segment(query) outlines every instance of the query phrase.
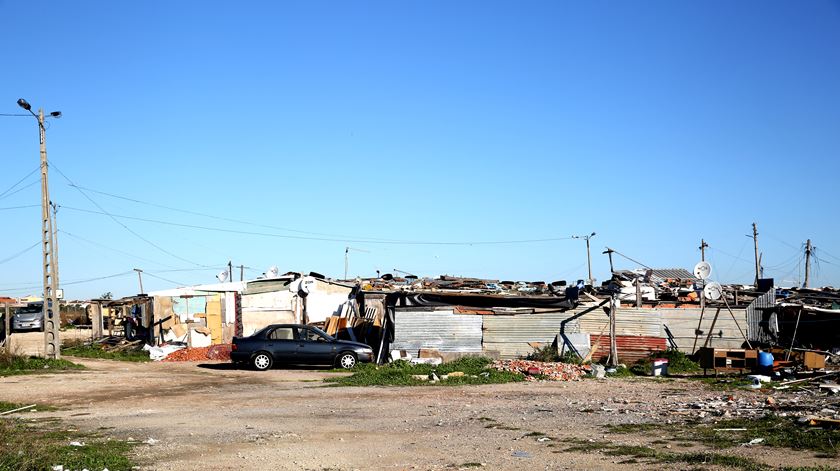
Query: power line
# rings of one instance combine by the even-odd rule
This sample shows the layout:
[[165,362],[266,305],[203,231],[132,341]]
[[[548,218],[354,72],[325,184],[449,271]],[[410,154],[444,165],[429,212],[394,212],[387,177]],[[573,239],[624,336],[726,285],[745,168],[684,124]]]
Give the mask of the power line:
[[87,199],[115,222],[131,234],[157,249],[166,254],[172,257],[197,266],[206,266],[187,259],[177,255],[167,250],[142,236],[128,227],[108,212],[69,179],[60,169],[50,162],[58,173],[82,194]]
[[362,239],[351,239],[320,237],[299,236],[242,230],[228,229],[167,221],[155,219],[115,214],[68,206],[61,206],[65,209],[93,214],[103,214],[115,218],[121,218],[178,227],[229,233],[291,239],[336,242],[352,242],[374,244],[399,245],[441,245],[456,246],[489,245],[519,244],[548,242],[566,240],[570,240],[570,237],[496,241],[397,241]]
[[0,260],[0,264],[2,264],[10,261],[24,254],[38,246],[41,242],[42,241],[39,241],[27,248],[20,251],[15,254],[8,257],[4,259]]
[[[61,284],[63,286],[80,284],[123,276],[124,276],[136,273],[132,269],[132,271],[123,272],[115,274],[86,279],[70,281],[62,281]],[[42,287],[42,285],[38,284],[34,284],[29,286],[24,286],[12,288],[0,288],[0,291],[16,291],[27,290]]]
[[166,267],[172,268],[173,266],[153,260],[142,257],[131,253],[107,246],[103,244],[90,240],[74,234],[68,232],[64,230],[59,230],[59,232],[74,239],[84,242],[88,244],[96,246],[122,254],[132,258],[152,263]]
[[9,197],[35,185],[36,184],[40,181],[36,179],[28,184],[2,196],[0,196],[0,199],[4,199]]
[[27,208],[40,207],[40,205],[21,205],[23,206],[4,207],[0,207],[0,210],[11,210]]
[[39,170],[39,167],[37,167],[22,178],[2,193],[0,193],[0,198],[1,198],[14,188],[25,180]]
[[158,276],[148,272],[144,271],[143,273],[154,278],[155,278],[171,283],[181,286],[185,286],[188,284],[175,281]]

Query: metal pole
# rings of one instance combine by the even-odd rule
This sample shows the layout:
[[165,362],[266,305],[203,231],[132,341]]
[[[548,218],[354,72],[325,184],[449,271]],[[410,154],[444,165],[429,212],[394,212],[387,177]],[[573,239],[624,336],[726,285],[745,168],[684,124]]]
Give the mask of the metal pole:
[[591,268],[590,242],[590,238],[588,235],[585,240],[586,242],[587,253],[588,273],[588,280],[590,285],[593,284],[593,278]]
[[805,258],[805,277],[804,279],[803,288],[809,288],[810,270],[810,261],[812,252],[811,241],[809,238],[806,243]]
[[348,275],[348,265],[349,251],[349,247],[345,247],[344,266],[344,278],[342,279],[346,280]]
[[241,282],[244,281],[244,265],[241,265],[239,266],[240,270],[240,280]]
[[7,355],[12,353],[11,344],[11,333],[10,310],[9,303],[5,303],[4,326],[4,330],[5,340],[4,344]]
[[610,366],[618,366],[618,357],[616,333],[616,325],[617,305],[616,307],[617,299],[617,295],[612,295],[610,306],[610,319],[609,323],[610,337]]
[[133,270],[137,272],[139,281],[140,293],[138,294],[142,294],[144,293],[143,289],[142,280],[142,274],[143,270],[141,269],[134,268]]
[[701,252],[701,261],[705,261],[705,248],[709,247],[708,246],[704,239],[701,239],[701,244],[700,248]]
[[760,268],[759,255],[757,241],[757,235],[758,235],[756,223],[752,223],[753,230],[753,234],[755,257],[755,282],[756,288],[758,285],[758,281],[760,277]]
[[45,349],[45,359],[60,359],[60,341],[59,337],[60,321],[60,307],[57,297],[56,256],[54,250],[54,244],[52,220],[49,208],[50,202],[48,180],[48,163],[45,139],[44,112],[40,108],[37,117],[39,125],[40,145],[42,228],[43,282],[44,287],[43,306]]
[[232,266],[232,261],[229,260],[228,265],[228,277],[227,279],[231,282],[233,281]]

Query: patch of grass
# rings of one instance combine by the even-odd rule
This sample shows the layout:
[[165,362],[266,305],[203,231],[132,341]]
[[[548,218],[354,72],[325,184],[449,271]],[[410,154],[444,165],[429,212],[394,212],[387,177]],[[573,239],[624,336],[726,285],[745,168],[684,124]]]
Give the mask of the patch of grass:
[[607,376],[614,377],[633,377],[637,375],[629,368],[622,366],[616,367],[615,372],[611,373],[607,373]]
[[697,377],[692,379],[695,381],[701,382],[714,389],[725,391],[735,389],[742,389],[750,387],[752,385],[752,381],[741,377]]
[[535,348],[533,352],[526,356],[526,360],[545,362],[560,362],[565,363],[578,364],[581,362],[581,358],[577,355],[570,351],[565,352],[561,357],[556,347],[553,343],[539,348]]
[[[840,457],[840,430],[803,426],[791,419],[773,416],[766,416],[756,419],[737,419],[723,420],[713,424],[627,424],[608,426],[607,431],[615,433],[641,433],[653,431],[665,431],[679,443],[698,442],[715,449],[729,448],[759,438],[764,440],[760,445],[774,447],[813,451],[825,456]],[[723,429],[747,429],[745,430],[725,430]]]
[[48,373],[58,371],[84,369],[84,365],[79,365],[63,359],[56,360],[37,357],[31,357],[4,352],[0,354],[0,377],[5,376],[39,373]]
[[129,349],[118,351],[108,351],[103,349],[103,346],[76,342],[66,344],[62,349],[62,354],[71,356],[87,358],[104,359],[137,362],[146,362],[150,361],[148,352],[135,349]]
[[633,373],[639,375],[649,375],[651,370],[652,360],[661,358],[668,359],[668,374],[681,374],[699,372],[701,369],[698,363],[692,360],[683,352],[676,350],[665,350],[651,353],[648,358],[640,361],[635,364],[630,368]]
[[[52,429],[42,429],[18,420],[2,420],[0,426],[0,469],[29,471],[48,469],[56,465],[63,465],[65,469],[89,469],[130,470],[134,464],[127,455],[131,448],[130,444],[117,440],[109,440],[93,434],[74,433]],[[71,446],[70,441],[80,441],[84,446]]]
[[[4,401],[0,401],[0,412],[4,412],[17,409],[21,407],[24,407],[31,404],[13,403]],[[20,412],[29,412],[33,410],[40,411],[54,411],[58,409],[52,406],[42,405],[37,405],[31,409],[27,409]]]
[[[502,372],[488,367],[492,360],[485,357],[464,357],[457,360],[439,365],[426,365],[422,364],[414,365],[404,361],[397,361],[386,365],[380,366],[369,364],[359,365],[353,372],[352,376],[329,378],[325,379],[326,382],[345,386],[409,386],[434,385],[494,384],[520,381],[524,381],[524,376],[518,373]],[[417,379],[413,376],[429,376],[435,373],[439,378],[454,372],[463,372],[464,376],[452,376],[434,383],[426,380]]]

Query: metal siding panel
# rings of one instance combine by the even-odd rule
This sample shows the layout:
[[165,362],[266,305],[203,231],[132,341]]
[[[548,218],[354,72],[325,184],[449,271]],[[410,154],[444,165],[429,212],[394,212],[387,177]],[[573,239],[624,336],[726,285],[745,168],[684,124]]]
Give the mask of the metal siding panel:
[[775,334],[778,330],[777,320],[775,312],[771,312],[766,309],[775,307],[775,289],[771,290],[755,299],[746,309],[747,323],[747,335],[751,341],[765,343],[775,343],[777,339]]
[[[532,314],[524,314],[509,316],[483,316],[484,322],[484,351],[488,353],[497,352],[501,358],[506,359],[518,358],[529,354],[535,351],[528,342],[537,342],[545,344],[553,343],[560,330],[562,322],[574,316],[580,310],[570,310],[563,312],[559,312]],[[567,333],[580,333],[580,325],[577,319],[567,323],[565,327]]]
[[[697,329],[701,311],[699,308],[681,309],[661,309],[663,322],[670,330],[680,351],[691,354],[695,339],[695,329]],[[738,322],[737,326],[726,307],[721,307],[714,328],[714,333],[710,342],[711,346],[717,348],[740,348],[744,341],[743,337],[739,331],[738,326],[746,333],[747,327],[746,309],[731,309]],[[705,333],[697,338],[697,348],[701,347],[711,327],[715,314],[718,310],[717,306],[707,306],[703,316],[702,322],[699,328]]]
[[[666,350],[666,339],[657,337],[623,336],[616,336],[616,342],[618,353],[618,357],[620,362],[628,365],[649,357],[651,353]],[[593,355],[594,359],[598,359],[603,358],[609,355],[609,350],[610,340],[608,335],[601,336],[593,335],[591,338],[591,344],[593,347],[598,344],[598,349],[595,355]]]
[[394,340],[391,344],[391,349],[404,350],[417,357],[421,348],[432,348],[444,352],[473,353],[478,354],[482,352],[482,316],[472,315],[456,315],[452,310],[418,311],[397,309],[395,313],[395,335]]
[[[663,337],[662,320],[661,312],[655,309],[645,309],[629,308],[619,307],[616,313],[616,336],[634,336]],[[609,333],[604,328],[608,321],[607,315],[600,315],[593,312],[581,318],[580,321],[582,331],[595,335],[599,334],[602,330],[606,333]]]

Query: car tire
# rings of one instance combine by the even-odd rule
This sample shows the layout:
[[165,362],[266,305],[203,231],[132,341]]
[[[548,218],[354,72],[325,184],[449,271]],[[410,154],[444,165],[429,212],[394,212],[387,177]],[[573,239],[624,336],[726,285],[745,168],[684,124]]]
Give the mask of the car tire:
[[259,352],[253,356],[251,360],[251,364],[256,370],[260,371],[264,371],[268,370],[272,367],[273,363],[273,359],[271,355],[265,352]]
[[341,368],[346,369],[350,369],[354,368],[357,364],[357,358],[355,354],[351,352],[341,352],[337,357],[336,364]]

